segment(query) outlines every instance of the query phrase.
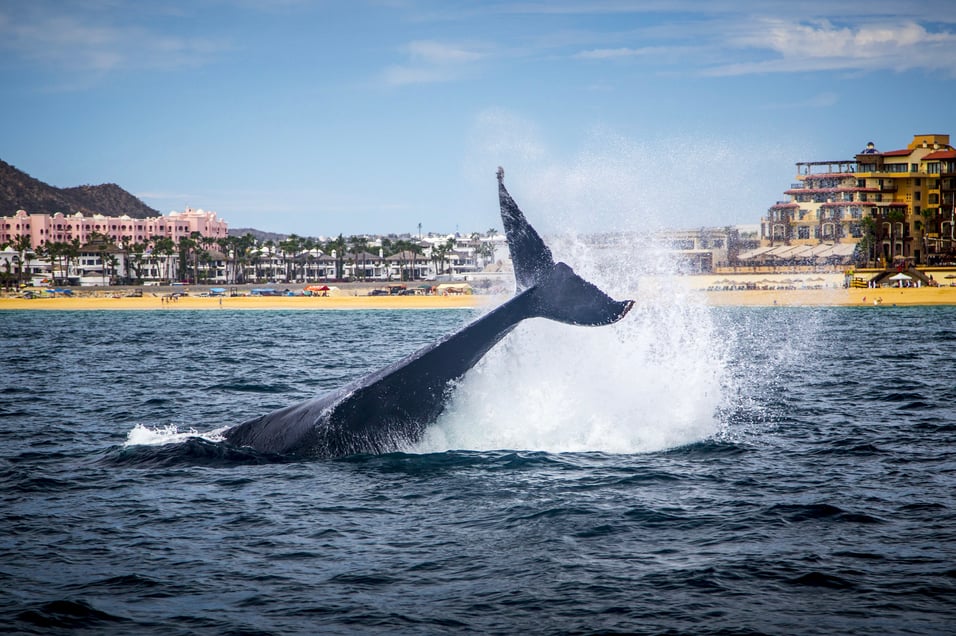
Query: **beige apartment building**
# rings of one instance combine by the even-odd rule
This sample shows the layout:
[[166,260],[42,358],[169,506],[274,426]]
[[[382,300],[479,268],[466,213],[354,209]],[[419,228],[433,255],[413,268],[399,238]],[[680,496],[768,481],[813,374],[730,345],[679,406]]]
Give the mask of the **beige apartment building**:
[[761,221],[761,248],[741,257],[746,260],[777,263],[812,264],[824,256],[880,267],[903,263],[922,265],[956,264],[956,219],[954,215],[954,194],[956,190],[956,151],[950,144],[949,134],[920,134],[905,149],[881,151],[871,142],[852,159],[797,163],[797,181],[785,192],[790,198],[772,205]]

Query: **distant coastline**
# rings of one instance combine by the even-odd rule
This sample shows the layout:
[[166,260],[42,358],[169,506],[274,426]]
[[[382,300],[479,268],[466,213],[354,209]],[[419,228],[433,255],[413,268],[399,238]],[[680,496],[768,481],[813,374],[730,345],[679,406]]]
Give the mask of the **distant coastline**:
[[[482,295],[478,294],[375,296],[368,293],[379,286],[368,283],[345,283],[327,296],[302,296],[302,285],[281,287],[296,295],[264,296],[248,296],[248,289],[240,288],[240,296],[209,296],[207,286],[171,287],[107,287],[74,289],[72,297],[61,294],[43,294],[31,299],[7,295],[0,297],[0,310],[241,310],[315,310],[478,309],[492,307],[505,299],[508,295]],[[719,307],[745,306],[780,307],[799,307],[849,306],[868,307],[956,305],[956,286],[895,288],[845,288],[836,281],[841,277],[833,275],[811,286],[795,287],[766,277],[763,285],[753,288],[716,285],[724,278],[713,275],[650,277],[640,281],[639,289],[629,294],[639,305],[684,302]]]

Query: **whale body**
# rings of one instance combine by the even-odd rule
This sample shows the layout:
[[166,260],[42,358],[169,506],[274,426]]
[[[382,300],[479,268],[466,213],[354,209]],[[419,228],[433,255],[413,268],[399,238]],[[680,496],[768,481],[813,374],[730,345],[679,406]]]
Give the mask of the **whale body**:
[[388,366],[352,382],[335,391],[249,420],[223,432],[226,443],[267,453],[325,458],[392,452],[419,441],[427,428],[442,412],[451,387],[520,322],[528,318],[539,317],[575,325],[593,326],[608,325],[620,320],[634,304],[632,300],[616,301],[577,274],[564,262],[555,263],[549,248],[529,223],[504,186],[502,168],[497,173],[501,215],[514,268],[516,296],[456,332]]

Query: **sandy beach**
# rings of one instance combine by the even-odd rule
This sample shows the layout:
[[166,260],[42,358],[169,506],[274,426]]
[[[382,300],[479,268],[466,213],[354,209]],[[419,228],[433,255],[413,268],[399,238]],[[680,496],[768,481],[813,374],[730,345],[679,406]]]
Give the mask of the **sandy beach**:
[[[494,306],[506,299],[500,296],[464,295],[367,296],[367,289],[350,289],[328,296],[202,296],[195,293],[171,299],[167,293],[147,292],[141,297],[127,297],[123,291],[101,289],[93,291],[78,289],[72,298],[58,294],[54,298],[38,290],[38,297],[31,299],[8,296],[0,297],[0,310],[330,310],[456,309]],[[924,287],[843,288],[843,275],[831,274],[817,277],[817,284],[811,287],[785,288],[786,275],[761,277],[761,284],[756,284],[745,276],[735,276],[734,283],[751,283],[752,289],[736,289],[720,284],[725,277],[705,275],[646,279],[641,281],[639,291],[628,295],[639,302],[659,302],[677,292],[693,301],[715,306],[889,306],[956,305],[956,286]]]
[[[792,274],[760,274],[702,275],[682,277],[670,280],[678,281],[689,296],[698,298],[709,305],[722,306],[893,306],[956,305],[956,287],[946,286],[854,288],[844,288],[844,275],[840,273],[819,273],[810,275]],[[936,272],[936,280],[944,281],[946,272]]]
[[256,310],[339,310],[362,309],[441,309],[474,308],[493,301],[491,297],[471,295],[427,296],[336,296],[322,297],[292,296],[253,296],[219,297],[182,296],[174,300],[150,295],[140,297],[78,296],[70,297],[58,296],[54,298],[41,297],[32,299],[14,298],[0,298],[0,310]]
[[891,306],[956,305],[956,287],[923,287],[923,288],[841,289],[767,290],[700,291],[690,293],[704,295],[707,304],[717,306],[871,306],[876,307]]

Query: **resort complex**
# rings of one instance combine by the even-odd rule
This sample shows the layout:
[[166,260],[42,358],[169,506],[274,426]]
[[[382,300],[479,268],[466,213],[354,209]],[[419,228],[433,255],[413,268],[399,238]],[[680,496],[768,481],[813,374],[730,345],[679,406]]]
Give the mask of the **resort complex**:
[[228,224],[213,212],[187,208],[184,212],[172,212],[168,215],[135,220],[127,215],[113,217],[96,214],[86,216],[80,212],[67,216],[62,213],[48,214],[30,214],[24,210],[19,210],[11,217],[0,217],[0,246],[28,236],[31,247],[39,247],[52,243],[67,243],[77,240],[83,246],[100,237],[116,245],[150,242],[162,237],[174,242],[196,235],[213,239],[225,238],[228,234]]
[[956,190],[956,151],[950,144],[949,134],[924,134],[915,136],[905,149],[881,151],[871,142],[851,160],[797,162],[797,182],[784,192],[791,198],[772,205],[761,222],[761,247],[739,255],[739,260],[753,264],[790,264],[811,263],[830,258],[850,264],[880,268],[901,264],[938,266],[956,263],[956,218],[954,214],[954,194]]
[[0,286],[8,289],[28,284],[103,286],[115,284],[171,284],[177,282],[199,284],[282,283],[336,281],[392,281],[435,280],[481,274],[499,257],[505,258],[504,237],[493,231],[483,234],[410,237],[379,237],[357,236],[328,239],[289,236],[281,240],[257,240],[251,235],[229,236],[227,223],[212,212],[189,209],[164,216],[141,219],[97,215],[29,214],[21,209],[11,217],[0,217]]

